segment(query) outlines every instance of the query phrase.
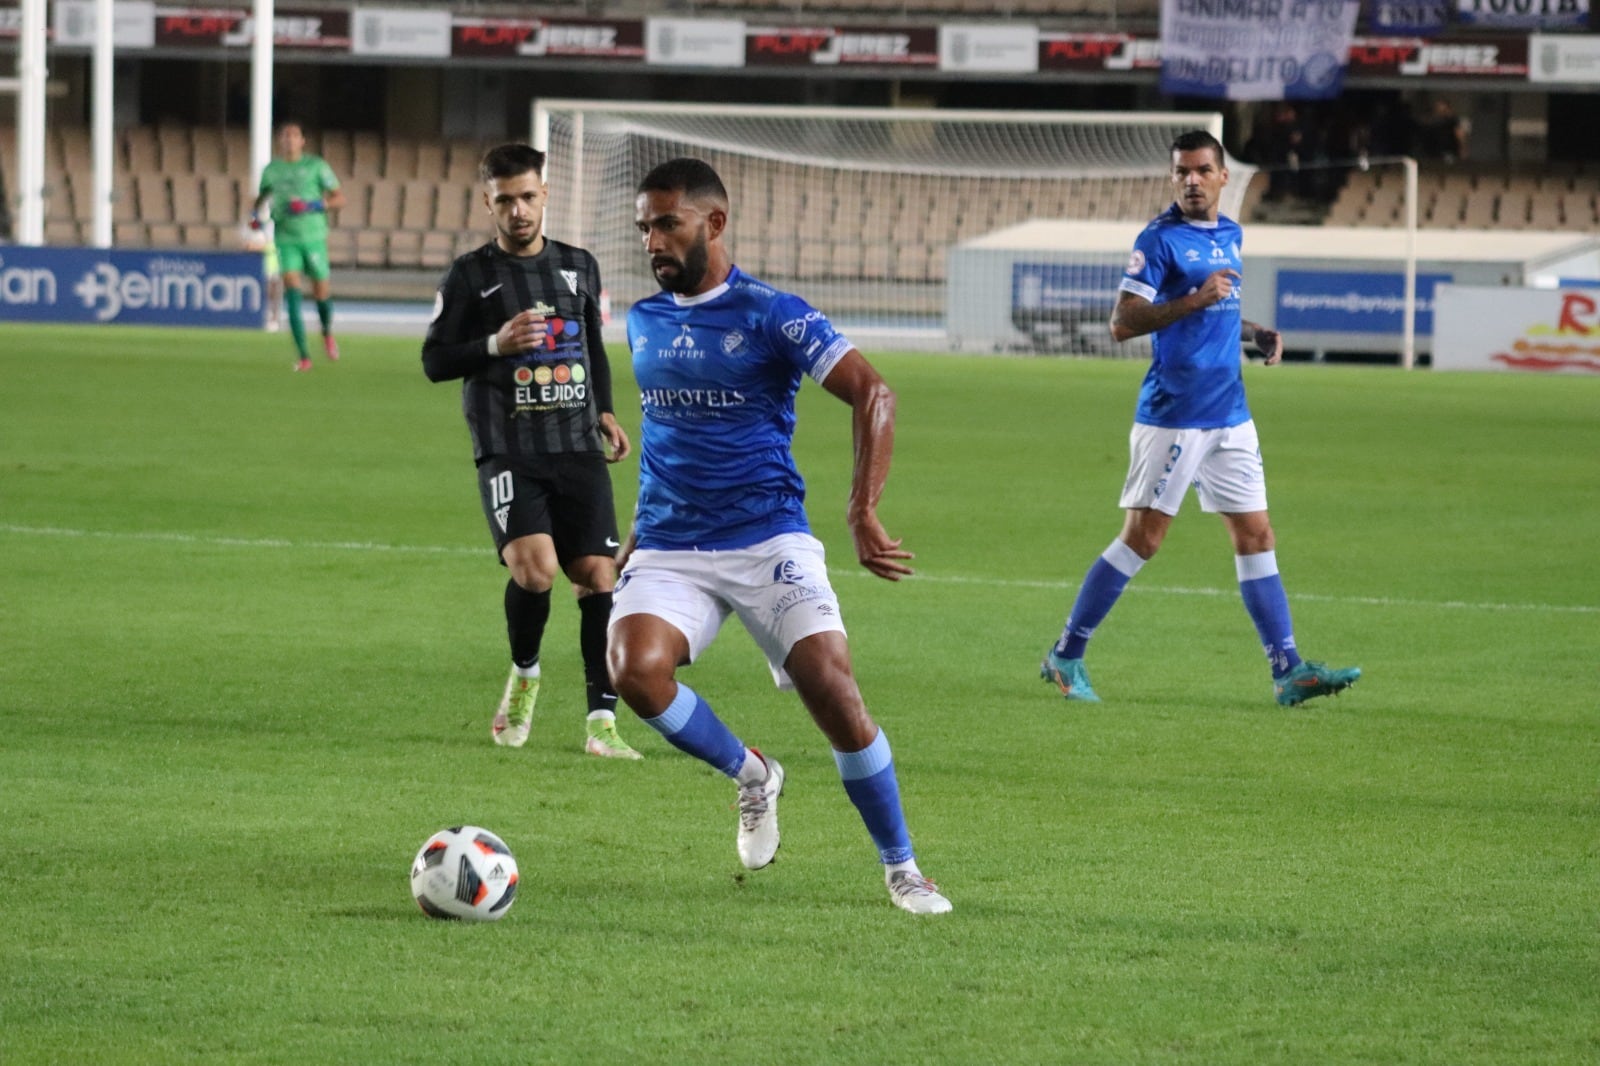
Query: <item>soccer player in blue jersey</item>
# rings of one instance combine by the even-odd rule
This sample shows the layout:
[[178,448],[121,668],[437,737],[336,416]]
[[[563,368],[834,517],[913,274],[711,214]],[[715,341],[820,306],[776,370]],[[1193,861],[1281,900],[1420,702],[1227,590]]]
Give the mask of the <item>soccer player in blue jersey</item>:
[[1088,642],[1133,576],[1157,552],[1192,482],[1203,510],[1220,514],[1232,540],[1240,591],[1270,663],[1277,703],[1290,706],[1347,688],[1361,676],[1359,668],[1334,668],[1299,658],[1286,595],[1278,570],[1257,433],[1246,402],[1241,371],[1241,342],[1252,340],[1270,366],[1282,360],[1282,337],[1275,331],[1242,319],[1240,306],[1242,274],[1241,228],[1219,212],[1220,194],[1229,179],[1221,144],[1205,130],[1181,134],[1171,145],[1171,177],[1178,199],[1137,237],[1109,324],[1117,342],[1152,333],[1153,360],[1141,390],[1130,440],[1131,462],[1119,505],[1126,510],[1123,530],[1088,570],[1058,642],[1046,654],[1040,673],[1069,699],[1098,702],[1082,660]]
[[624,546],[609,634],[609,666],[617,691],[636,713],[675,746],[734,779],[738,786],[738,855],[748,869],[770,864],[779,846],[777,807],[786,776],[780,763],[743,744],[697,692],[675,679],[676,670],[704,652],[729,614],[735,614],[763,650],[778,686],[794,689],[830,743],[846,791],[879,851],[892,903],[915,914],[945,913],[952,905],[918,869],[904,819],[889,742],[867,711],[853,674],[837,598],[829,583],[822,545],[811,535],[803,504],[804,486],[791,454],[797,391],[806,375],[852,407],[855,462],[847,516],[860,564],[888,581],[910,574],[910,555],[875,516],[892,455],[895,396],[877,372],[820,311],[739,271],[725,245],[730,201],[718,174],[701,160],[680,158],[656,166],[637,188],[636,223],[661,293],[632,305],[627,331],[642,402],[640,479],[634,526]]

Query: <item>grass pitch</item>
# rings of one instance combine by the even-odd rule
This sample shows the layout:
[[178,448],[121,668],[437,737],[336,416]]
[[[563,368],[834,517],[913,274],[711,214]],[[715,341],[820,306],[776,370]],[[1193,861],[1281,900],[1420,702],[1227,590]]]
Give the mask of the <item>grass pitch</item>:
[[[412,340],[346,338],[344,361],[295,376],[281,336],[6,326],[0,361],[0,1062],[508,1062],[1593,1063],[1600,1054],[1600,837],[1597,833],[1600,381],[1299,366],[1246,370],[1264,446],[1281,563],[1304,653],[1367,671],[1352,692],[1289,712],[1276,707],[1219,522],[1190,504],[1090,648],[1100,706],[1067,705],[1035,675],[1086,566],[1116,533],[1127,428],[1142,366],[1116,362],[876,356],[901,398],[897,456],[881,517],[918,555],[919,577],[895,587],[857,572],[842,519],[850,464],[848,411],[816,387],[803,389],[798,450],[817,534],[828,544],[865,696],[893,742],[918,857],[956,903],[952,916],[921,920],[894,910],[822,739],[735,627],[686,675],[745,739],[780,755],[790,773],[779,861],[754,875],[737,865],[732,786],[624,716],[621,729],[647,761],[620,765],[584,757],[577,612],[559,585],[533,739],[519,752],[492,747],[487,727],[504,675],[502,580],[480,515],[456,387],[427,384]],[[408,898],[407,864],[429,832],[464,820],[490,826],[515,849],[524,878],[517,905],[495,926],[429,922]],[[617,407],[636,438],[637,407],[623,366]],[[637,464],[614,474],[625,515]]]

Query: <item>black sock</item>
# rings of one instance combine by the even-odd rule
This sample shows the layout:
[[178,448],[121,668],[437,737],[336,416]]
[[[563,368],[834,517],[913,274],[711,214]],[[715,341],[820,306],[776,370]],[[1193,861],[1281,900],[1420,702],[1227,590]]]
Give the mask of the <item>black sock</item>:
[[542,639],[550,611],[551,591],[531,592],[521,587],[514,580],[507,583],[504,600],[508,634],[513,662],[517,666],[527,668],[538,663]]
[[580,632],[580,643],[584,665],[589,710],[606,710],[614,713],[618,698],[611,684],[606,665],[607,629],[613,602],[612,592],[590,594],[577,600],[581,615]]

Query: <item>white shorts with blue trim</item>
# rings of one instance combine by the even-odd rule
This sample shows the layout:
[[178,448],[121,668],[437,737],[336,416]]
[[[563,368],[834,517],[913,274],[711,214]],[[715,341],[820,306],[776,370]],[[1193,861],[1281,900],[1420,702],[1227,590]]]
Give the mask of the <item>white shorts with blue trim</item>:
[[729,614],[734,612],[762,650],[777,685],[786,690],[794,687],[782,666],[796,643],[819,632],[845,632],[838,601],[827,575],[824,546],[809,534],[788,532],[743,549],[703,551],[687,550],[637,550],[631,554],[615,588],[610,625],[632,614],[647,614],[659,617],[683,633],[689,646],[691,663],[709,647]]
[[1252,419],[1238,425],[1219,429],[1171,429],[1135,423],[1130,434],[1130,466],[1119,504],[1123,508],[1150,508],[1176,516],[1191,484],[1195,487],[1203,512],[1237,514],[1268,510],[1258,434]]

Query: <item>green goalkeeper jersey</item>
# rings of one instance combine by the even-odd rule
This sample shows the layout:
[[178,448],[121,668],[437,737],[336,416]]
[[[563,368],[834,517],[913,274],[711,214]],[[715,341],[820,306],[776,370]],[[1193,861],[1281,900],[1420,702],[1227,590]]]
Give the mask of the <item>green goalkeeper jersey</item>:
[[261,175],[260,194],[271,194],[271,215],[276,227],[276,240],[280,243],[288,242],[299,243],[327,240],[328,224],[325,211],[303,211],[297,214],[291,212],[291,201],[298,200],[308,203],[323,200],[327,191],[339,188],[339,181],[327,163],[318,156],[306,154],[294,161],[275,159],[268,164]]

